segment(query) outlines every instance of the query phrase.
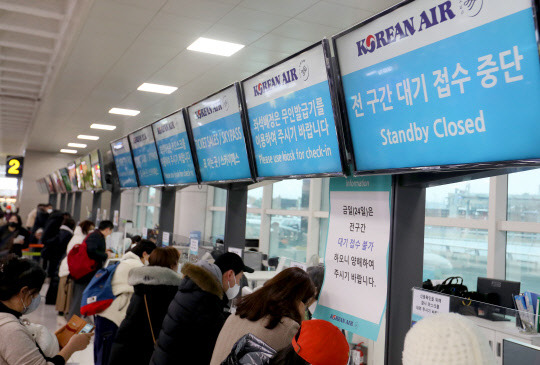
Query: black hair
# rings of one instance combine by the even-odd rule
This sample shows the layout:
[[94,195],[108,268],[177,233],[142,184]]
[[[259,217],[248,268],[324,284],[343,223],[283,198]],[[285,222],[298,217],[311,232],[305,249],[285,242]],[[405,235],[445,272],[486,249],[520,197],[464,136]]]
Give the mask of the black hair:
[[75,227],[75,222],[73,218],[69,217],[63,219],[62,225],[64,225],[71,229],[72,231]]
[[137,255],[137,256],[142,257],[144,252],[148,253],[146,254],[151,254],[153,250],[157,247],[155,243],[149,240],[144,239],[146,240],[142,240],[130,251],[132,252]]
[[22,259],[12,254],[0,262],[0,300],[5,301],[10,299],[19,293],[22,288],[26,286],[31,290],[40,291],[46,277],[45,271],[35,262],[27,259]]
[[277,352],[275,356],[271,359],[269,365],[309,365],[309,363],[297,354],[293,347],[291,343],[288,346]]
[[139,235],[134,235],[136,236],[131,237],[132,244],[139,243],[142,239],[143,238]]
[[108,220],[104,220],[99,223],[98,229],[101,231],[109,228],[112,229],[114,228],[114,225],[112,221]]
[[11,217],[16,217],[18,222],[17,221],[17,226],[20,227],[22,226],[22,220],[20,216],[21,215],[16,214],[12,214],[10,218],[8,219],[11,219]]
[[307,268],[307,272],[314,284],[317,290],[317,292],[315,298],[317,300],[319,299],[320,293],[322,286],[324,278],[324,266],[322,265],[315,265],[317,266],[312,266]]

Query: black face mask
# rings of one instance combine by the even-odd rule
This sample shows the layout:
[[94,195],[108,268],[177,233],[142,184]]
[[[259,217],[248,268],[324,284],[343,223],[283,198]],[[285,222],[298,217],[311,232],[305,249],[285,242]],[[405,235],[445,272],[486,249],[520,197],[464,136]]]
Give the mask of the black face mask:
[[18,223],[14,222],[10,222],[8,223],[9,227],[16,228],[18,227]]

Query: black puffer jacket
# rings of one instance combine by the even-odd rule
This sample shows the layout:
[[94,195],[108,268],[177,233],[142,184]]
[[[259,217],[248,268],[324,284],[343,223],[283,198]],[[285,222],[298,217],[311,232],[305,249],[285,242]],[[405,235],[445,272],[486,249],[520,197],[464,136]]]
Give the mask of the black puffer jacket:
[[162,326],[154,353],[151,360],[150,364],[155,365],[181,364],[192,365],[208,365],[218,336],[227,316],[225,312],[228,300],[223,291],[221,282],[207,270],[199,266],[187,263],[182,267],[182,272],[185,276],[173,300],[170,305]]
[[228,357],[223,361],[221,365],[267,365],[276,353],[276,351],[259,338],[250,333],[244,336],[237,341]]
[[174,297],[182,280],[180,275],[168,268],[153,266],[148,266],[130,270],[128,283],[134,287],[134,293],[128,308],[126,317],[120,325],[112,347],[109,364],[115,364],[148,365],[154,350],[154,344],[145,303],[145,294],[147,302],[154,335],[158,336],[170,303]]

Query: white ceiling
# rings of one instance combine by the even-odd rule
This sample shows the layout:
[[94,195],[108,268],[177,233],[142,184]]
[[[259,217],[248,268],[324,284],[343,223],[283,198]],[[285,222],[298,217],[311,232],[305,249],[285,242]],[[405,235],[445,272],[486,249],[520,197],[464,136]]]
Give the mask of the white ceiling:
[[[77,134],[94,134],[100,136],[99,142],[88,141],[88,148],[78,150],[82,154],[96,148],[108,149],[108,142],[192,103],[233,82],[244,78],[327,36],[333,35],[398,2],[393,0],[108,0],[0,0],[0,31],[0,84],[2,92],[23,93],[26,99],[16,101],[24,106],[5,109],[11,98],[0,98],[1,117],[0,122],[0,153],[20,153],[22,148],[55,152],[76,141]],[[33,46],[53,50],[55,45],[60,44],[56,61],[54,52],[36,52],[25,56],[41,64],[23,63],[12,66],[24,67],[26,74],[4,71],[13,63],[3,57],[23,50],[11,49],[2,42],[18,31],[17,42],[32,41]],[[186,47],[200,36],[244,44],[245,48],[230,57],[224,57],[188,51]],[[154,94],[135,90],[143,81],[178,86],[178,90],[170,95]],[[22,4],[50,15],[57,14],[54,19],[25,14],[15,14],[14,4]],[[137,117],[126,117],[107,114],[111,107],[135,109],[142,111]],[[117,125],[114,132],[90,130],[89,125],[94,122]],[[61,35],[62,21],[70,20],[65,36]],[[26,90],[4,89],[4,85],[20,86]],[[27,29],[34,31],[35,35],[21,33]],[[3,21],[6,14],[11,23]],[[32,84],[18,81],[33,80]],[[38,112],[32,113],[36,104]]]

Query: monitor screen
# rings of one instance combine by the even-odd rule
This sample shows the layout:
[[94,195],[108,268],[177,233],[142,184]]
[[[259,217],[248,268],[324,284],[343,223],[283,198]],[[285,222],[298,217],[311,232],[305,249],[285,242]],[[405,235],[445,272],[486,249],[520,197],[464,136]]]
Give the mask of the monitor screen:
[[508,308],[513,309],[515,308],[514,301],[514,295],[518,295],[520,292],[520,282],[511,281],[488,278],[479,277],[477,280],[477,289],[478,293],[489,294],[497,294],[498,303],[492,303],[499,306]]
[[242,85],[246,104],[258,178],[265,178],[285,176],[310,176],[320,174],[343,175],[339,136],[341,127],[335,119],[329,77],[328,44],[323,41],[243,81]]
[[53,172],[50,176],[52,182],[54,186],[54,190],[58,193],[64,193],[66,192],[61,180],[60,174],[57,172]]
[[59,171],[64,186],[67,192],[72,192],[72,190],[71,181],[70,181],[67,168],[61,168]]
[[80,190],[91,190],[94,188],[92,178],[90,155],[88,155],[81,158],[80,159],[80,164],[78,168],[79,170],[79,175],[82,180],[83,186]]
[[137,176],[136,178],[135,169],[131,153],[131,149],[127,137],[125,137],[112,143],[111,142],[111,147],[116,168],[121,188],[133,188],[138,187]]
[[185,123],[182,111],[179,111],[154,123],[152,126],[155,138],[165,184],[173,185],[182,184],[197,184],[197,179],[195,169]]
[[56,192],[55,185],[54,187],[53,180],[50,175],[48,175],[44,178],[45,180],[47,189],[49,194],[55,194]]
[[503,339],[503,365],[525,365],[540,364],[540,347],[534,346],[510,339]]
[[[540,152],[537,104],[540,99],[540,70],[533,1],[521,0],[499,2],[487,1],[448,1],[434,7],[433,0],[416,0],[380,14],[332,38],[340,71],[346,112],[354,151],[355,169],[359,174],[393,172],[397,169],[408,171],[460,168],[469,169],[479,164],[485,168],[487,164],[507,165],[522,160],[529,164],[538,163]],[[426,15],[431,13],[435,21],[427,20]]]
[[235,84],[193,105],[188,108],[189,120],[195,144],[195,148],[202,182],[211,182],[237,180],[250,180],[252,177],[243,127],[243,114],[241,110],[237,85]]
[[103,188],[102,177],[102,169],[101,156],[99,150],[94,150],[96,151],[91,152],[90,157],[91,164],[92,182],[93,186],[96,190],[100,190]]
[[129,135],[129,138],[132,150],[136,170],[139,180],[141,186],[151,186],[164,184],[161,168],[154,139],[152,128],[151,126],[147,126]]
[[78,191],[78,184],[76,163],[74,162],[69,164],[68,165],[67,169],[68,171],[68,175],[70,182],[72,190],[73,191]]

